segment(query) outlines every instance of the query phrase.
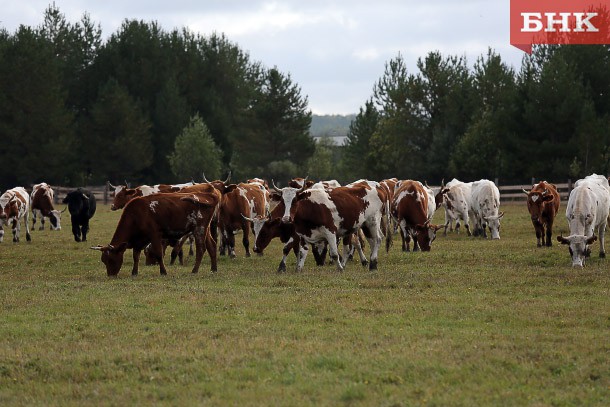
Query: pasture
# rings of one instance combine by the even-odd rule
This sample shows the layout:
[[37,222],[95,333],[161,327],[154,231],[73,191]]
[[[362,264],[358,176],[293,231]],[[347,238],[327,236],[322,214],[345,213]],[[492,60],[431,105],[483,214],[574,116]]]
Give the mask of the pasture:
[[[364,405],[387,406],[428,405],[606,405],[610,404],[610,260],[598,259],[599,241],[593,244],[593,255],[584,269],[571,269],[567,248],[554,242],[553,248],[538,248],[525,203],[504,204],[500,242],[452,234],[437,237],[429,253],[402,253],[397,235],[390,253],[380,252],[379,271],[371,272],[352,261],[341,274],[332,265],[316,269],[311,253],[303,273],[294,273],[295,257],[289,257],[287,274],[276,274],[282,248],[276,239],[262,257],[245,258],[240,237],[236,246],[237,260],[219,257],[218,273],[211,275],[206,254],[199,275],[191,275],[192,258],[183,266],[168,266],[168,276],[159,276],[158,266],[146,267],[141,260],[140,276],[131,278],[131,249],[117,279],[108,279],[99,254],[88,247],[110,241],[120,214],[100,204],[86,243],[73,242],[69,216],[64,216],[61,232],[32,230],[32,242],[11,243],[10,229],[0,247],[0,405],[198,405]],[[564,200],[557,219],[554,236],[567,230]],[[443,223],[443,212],[438,211],[434,222]]]

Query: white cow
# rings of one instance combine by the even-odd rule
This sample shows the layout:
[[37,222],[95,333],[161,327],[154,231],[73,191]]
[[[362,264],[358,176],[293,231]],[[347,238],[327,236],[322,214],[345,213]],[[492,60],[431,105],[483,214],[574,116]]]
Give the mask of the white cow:
[[456,220],[456,232],[459,232],[460,221],[463,222],[469,236],[471,236],[470,225],[469,219],[472,214],[470,201],[471,203],[472,182],[465,183],[454,178],[453,180],[446,184],[443,191],[446,215],[445,229],[444,234],[446,235],[447,228],[452,221]]
[[499,212],[500,200],[500,195],[497,186],[491,181],[484,179],[472,183],[471,198],[470,204],[474,219],[475,224],[474,235],[482,234],[484,238],[487,238],[487,227],[490,230],[492,239],[500,239],[500,219],[504,216],[504,212]]
[[30,196],[23,187],[15,187],[15,188],[8,190],[0,196],[0,242],[3,242],[4,233],[3,224],[12,224],[13,242],[18,242],[21,228],[20,223],[22,217],[25,221],[26,233],[26,240],[31,241],[29,225],[30,201]]
[[600,245],[599,257],[605,258],[605,230],[610,209],[610,187],[606,178],[600,175],[593,174],[575,182],[575,188],[570,192],[566,213],[570,231],[570,237],[557,236],[557,240],[563,244],[569,245],[573,267],[583,267],[585,263],[585,258],[590,255],[590,245],[596,240],[595,231],[599,233]]

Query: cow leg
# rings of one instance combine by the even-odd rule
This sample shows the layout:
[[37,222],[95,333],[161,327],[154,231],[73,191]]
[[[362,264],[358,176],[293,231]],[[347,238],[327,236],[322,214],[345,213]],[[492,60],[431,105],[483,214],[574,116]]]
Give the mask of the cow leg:
[[82,240],[83,242],[87,241],[86,237],[89,230],[89,219],[86,219],[82,226]]
[[156,240],[152,242],[151,241],[150,251],[153,258],[156,258],[159,263],[160,269],[160,274],[162,275],[166,275],[167,271],[166,267],[164,263],[163,254],[163,248],[161,240]]
[[13,242],[19,242],[20,228],[20,224],[18,220],[19,219],[14,219],[13,222],[12,228],[13,238]]
[[299,241],[295,242],[299,250],[299,252],[297,258],[297,272],[302,272],[304,266],[308,251],[308,248],[306,243],[300,241],[300,238]]
[[312,249],[312,252],[317,266],[324,266],[326,254],[326,247],[325,245],[320,248],[317,243],[311,245]]
[[4,221],[2,220],[0,220],[0,243],[4,242],[3,241],[4,235]]
[[39,229],[39,230],[43,230],[44,228],[44,218],[39,210],[33,210],[32,213],[32,230],[36,229],[35,228],[35,225],[37,221],[38,214],[40,213],[41,219],[41,225]]
[[[193,246],[194,240],[192,236],[190,236],[188,237],[189,245],[189,251],[188,255],[191,256],[193,256],[194,252],[193,250]],[[183,265],[183,263],[180,264]]]
[[138,275],[139,264],[140,256],[141,249],[138,249],[134,248],[133,251],[132,255],[133,257],[133,261],[132,276],[134,276],[134,277]]
[[210,257],[211,265],[211,272],[217,272],[217,249],[216,242],[209,228],[206,229],[205,242],[206,248]]
[[[455,223],[455,231],[458,235],[460,232],[460,227],[461,225],[458,219]],[[453,227],[450,227],[450,231],[453,231]],[[466,226],[467,230],[468,228],[467,223]]]
[[245,249],[246,253],[246,257],[250,257],[251,255],[249,248],[249,240],[250,228],[250,224],[249,222],[245,222],[243,223],[242,224],[242,228],[243,234],[242,243]]
[[400,223],[400,233],[402,241],[402,251],[405,252],[409,252],[410,250],[410,237],[408,232],[406,228],[406,223],[403,219]]
[[546,230],[546,246],[548,247],[552,247],[552,234],[553,226],[553,222],[552,220],[548,222],[547,221]]
[[199,268],[202,261],[203,255],[205,251],[204,241],[204,237],[206,232],[205,229],[202,231],[194,231],[193,235],[195,242],[195,263],[193,267],[192,272],[194,274],[198,273]]
[[605,236],[606,222],[605,222],[601,225],[600,225],[598,230],[600,245],[600,251],[599,256],[600,258],[604,258],[606,257],[605,252]]
[[78,220],[74,218],[72,218],[72,232],[74,236],[74,238],[76,242],[80,242],[81,240],[81,236],[80,225],[78,224]]
[[381,231],[377,225],[372,225],[368,230],[370,237],[368,238],[369,244],[371,247],[371,253],[369,266],[369,270],[372,271],[377,269],[378,259],[378,255],[382,240],[382,235]]

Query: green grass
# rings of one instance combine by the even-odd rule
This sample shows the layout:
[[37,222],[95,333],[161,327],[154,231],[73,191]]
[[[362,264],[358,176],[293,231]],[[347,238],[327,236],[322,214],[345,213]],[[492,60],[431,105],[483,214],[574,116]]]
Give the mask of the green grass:
[[[341,406],[480,405],[553,406],[608,405],[610,401],[610,274],[607,260],[597,258],[598,243],[594,244],[593,256],[585,269],[572,269],[566,247],[536,248],[534,233],[524,204],[505,205],[500,241],[487,241],[454,234],[437,238],[430,253],[402,253],[397,240],[389,253],[381,252],[378,271],[371,273],[354,261],[340,274],[332,267],[317,268],[309,257],[304,273],[296,274],[294,257],[289,258],[289,273],[276,274],[281,248],[277,240],[262,257],[244,258],[243,246],[237,245],[238,259],[219,258],[219,272],[211,275],[206,255],[199,275],[191,275],[192,257],[185,266],[168,266],[169,276],[161,277],[157,268],[141,266],[139,277],[131,278],[131,251],[127,252],[119,279],[108,279],[99,254],[88,247],[109,242],[120,214],[101,206],[92,222],[88,243],[73,242],[67,216],[61,232],[33,230],[33,242],[12,244],[9,229],[0,248],[0,405],[270,405],[277,406],[316,405]],[[556,234],[568,228],[561,208]],[[434,219],[442,223],[441,212]]]

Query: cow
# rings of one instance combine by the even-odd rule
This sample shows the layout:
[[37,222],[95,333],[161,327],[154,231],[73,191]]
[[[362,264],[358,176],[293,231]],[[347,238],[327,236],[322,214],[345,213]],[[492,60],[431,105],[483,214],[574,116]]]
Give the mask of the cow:
[[243,232],[242,239],[242,243],[246,252],[246,257],[251,257],[249,238],[251,225],[248,218],[253,218],[257,216],[265,216],[268,212],[268,206],[265,191],[258,183],[248,184],[249,183],[231,184],[227,184],[230,174],[226,181],[208,181],[203,174],[204,181],[210,183],[222,194],[222,198],[218,218],[218,225],[221,235],[221,245],[220,254],[224,255],[226,250],[231,258],[235,258],[235,235],[240,228]]
[[77,189],[68,193],[62,202],[68,205],[68,209],[71,215],[72,231],[76,242],[86,241],[87,234],[89,231],[89,220],[94,216],[96,209],[96,200],[94,195],[86,189],[78,188]]
[[568,237],[557,236],[558,242],[568,245],[573,267],[584,267],[586,258],[590,255],[591,250],[589,246],[598,239],[594,232],[597,230],[600,242],[600,248],[599,257],[605,258],[605,230],[610,209],[610,187],[606,178],[600,175],[592,174],[576,182],[573,189],[570,193],[567,205],[566,212],[570,233]]
[[31,241],[29,225],[30,197],[24,187],[15,187],[4,192],[0,197],[0,244],[3,240],[4,236],[4,223],[8,224],[12,226],[13,242],[19,242],[20,238],[20,233],[21,227],[20,223],[21,219],[24,219],[26,231],[26,241]]
[[31,195],[31,207],[33,216],[32,221],[32,230],[34,230],[37,219],[40,215],[41,223],[39,230],[44,230],[45,218],[49,218],[52,230],[61,230],[61,215],[66,209],[66,208],[61,211],[55,210],[53,205],[54,199],[54,191],[49,185],[43,182],[39,184],[34,185]]
[[444,198],[445,206],[445,214],[444,235],[447,235],[447,229],[454,220],[456,224],[455,230],[459,234],[460,224],[462,221],[469,237],[472,235],[470,228],[470,217],[472,213],[471,204],[472,182],[466,183],[458,180],[454,178],[454,179],[445,185],[441,192]]
[[139,196],[146,196],[159,193],[179,192],[183,187],[194,185],[194,182],[190,182],[181,184],[158,184],[153,186],[143,185],[134,188],[130,188],[127,182],[123,185],[114,186],[109,182],[107,182],[108,187],[113,190],[113,201],[111,205],[111,210],[115,211],[121,209],[132,199]]
[[[381,240],[381,220],[384,204],[378,193],[378,189],[363,182],[352,186],[334,188],[330,190],[302,188],[296,191],[296,196],[285,210],[282,221],[293,223],[297,234],[308,244],[317,244],[327,241],[331,260],[335,262],[338,271],[343,271],[347,260],[348,245],[344,239],[344,256],[340,262],[336,240],[348,237],[362,229],[370,243],[371,249],[370,262],[363,260],[363,264],[368,264],[370,270],[376,270],[378,262],[378,253]],[[297,271],[301,271],[304,265],[300,260],[297,265]]]
[[315,182],[311,180],[308,180],[308,177],[304,178],[297,177],[288,182],[288,186],[292,188],[298,189],[305,188],[305,189],[309,188],[315,184]]
[[530,214],[531,220],[535,230],[537,241],[537,247],[545,246],[552,247],[552,232],[554,220],[559,209],[560,203],[560,197],[555,185],[549,183],[545,181],[542,181],[533,185],[530,191],[523,189],[523,191],[527,196],[527,207]]
[[[308,246],[297,234],[293,223],[282,221],[286,206],[294,208],[293,203],[297,193],[302,188],[296,188],[290,187],[278,188],[272,181],[273,191],[271,194],[271,201],[277,202],[268,217],[257,217],[249,219],[253,224],[253,229],[256,237],[253,251],[256,253],[262,253],[272,239],[279,237],[281,242],[284,243],[283,253],[283,257],[278,267],[278,272],[286,272],[286,259],[292,250],[297,258],[297,262],[304,264],[308,251]],[[312,245],[312,250],[317,266],[324,266],[327,249],[326,244]],[[318,186],[312,185],[312,187],[324,187],[321,183]],[[303,189],[307,189],[306,185]]]
[[490,230],[492,239],[500,239],[500,219],[504,216],[504,212],[499,212],[500,200],[500,195],[497,187],[491,180],[481,179],[483,180],[472,182],[471,197],[470,203],[475,223],[473,234],[476,236],[481,235],[487,239],[487,227]]
[[414,237],[414,251],[418,247],[423,251],[430,251],[432,242],[436,239],[436,233],[441,227],[430,223],[428,207],[430,204],[430,197],[424,186],[419,181],[409,180],[404,180],[397,183],[393,199],[390,206],[391,214],[396,221],[400,228],[403,241],[403,250],[408,252],[410,237]]
[[133,249],[133,261],[132,276],[136,276],[138,272],[139,259],[141,251],[150,243],[150,255],[156,259],[159,264],[161,275],[166,275],[167,271],[163,259],[163,239],[173,244],[189,233],[194,234],[196,245],[196,258],[192,273],[197,273],[199,269],[205,249],[209,252],[211,260],[211,272],[217,271],[216,247],[210,234],[210,223],[220,200],[220,195],[216,190],[209,193],[168,193],[138,197],[130,201],[125,207],[110,243],[105,246],[95,246],[90,249],[102,251],[101,259],[106,267],[107,275],[113,277],[118,275],[122,265],[125,251],[129,248]]

